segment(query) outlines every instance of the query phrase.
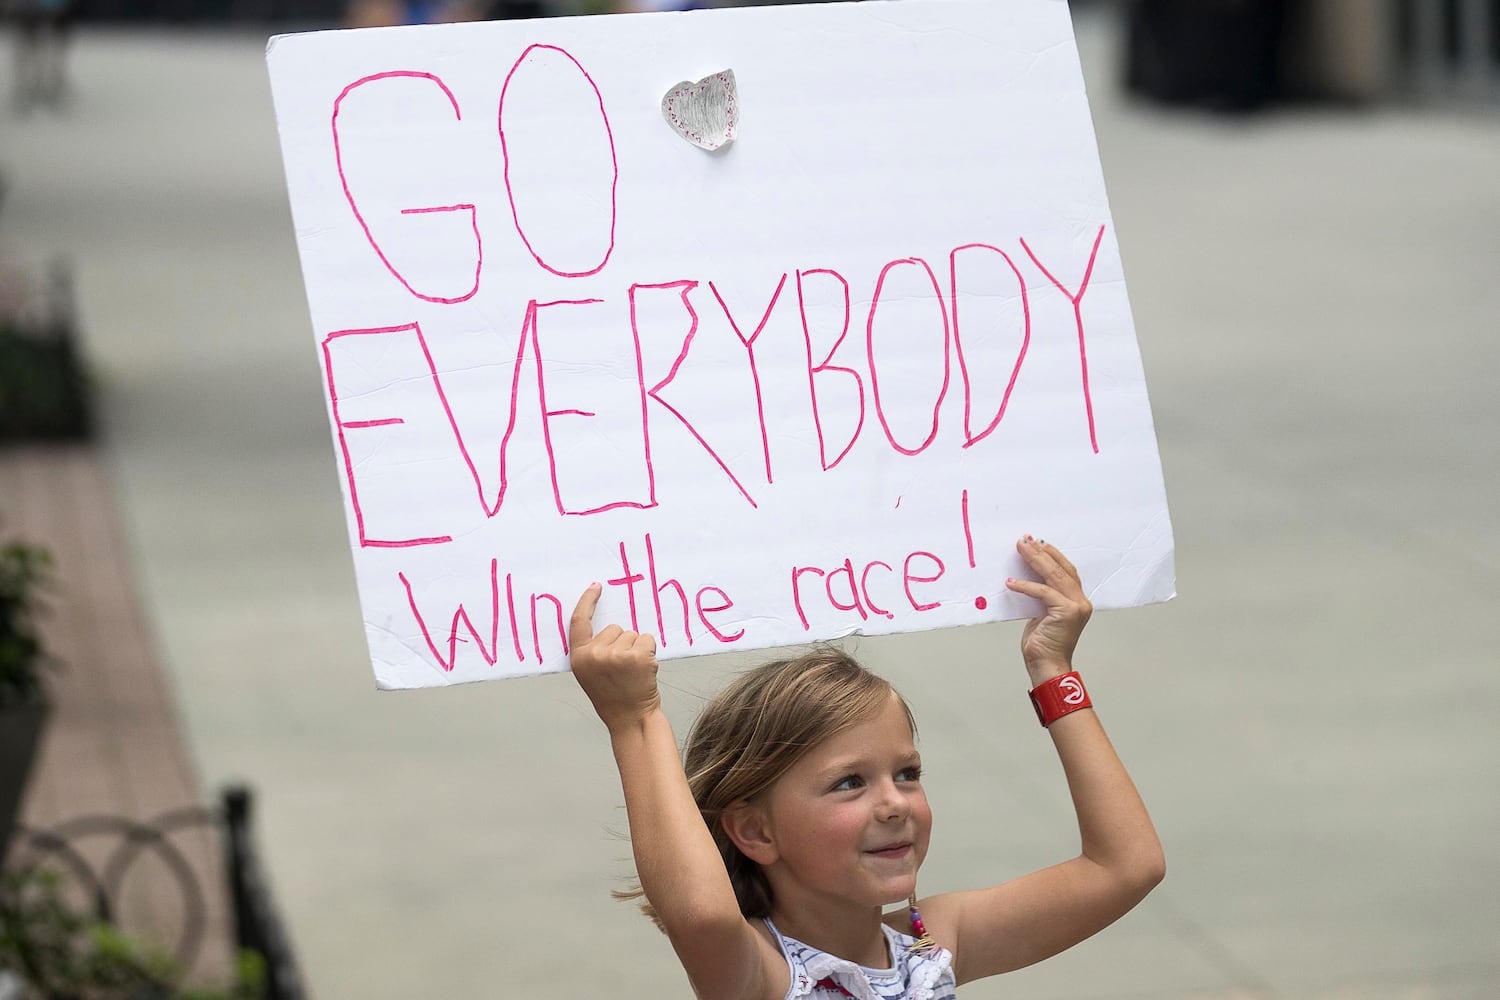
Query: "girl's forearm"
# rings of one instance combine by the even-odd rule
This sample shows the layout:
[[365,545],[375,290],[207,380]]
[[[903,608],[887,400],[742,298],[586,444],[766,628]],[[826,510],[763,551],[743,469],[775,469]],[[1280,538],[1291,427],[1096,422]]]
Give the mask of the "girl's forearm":
[[722,860],[692,797],[682,766],[670,724],[659,708],[637,719],[610,727],[611,742],[621,778],[637,872],[645,894],[670,934],[708,921],[741,920],[734,893]]
[[634,856],[641,885],[680,959],[697,996],[704,998],[736,998],[754,995],[760,991],[758,955],[753,932],[741,914],[725,866],[694,802],[684,773],[671,727],[659,707],[634,720],[610,727],[612,745],[622,781]]
[[1128,882],[1142,887],[1142,895],[1163,878],[1165,867],[1162,847],[1145,805],[1092,709],[1083,709],[1059,718],[1048,728],[1065,772],[1079,825],[1083,856]]

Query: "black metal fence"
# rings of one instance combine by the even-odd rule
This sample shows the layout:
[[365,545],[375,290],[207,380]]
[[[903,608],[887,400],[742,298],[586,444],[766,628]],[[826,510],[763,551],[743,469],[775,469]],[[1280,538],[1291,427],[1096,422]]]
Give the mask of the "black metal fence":
[[226,788],[216,808],[193,806],[171,811],[147,821],[101,815],[82,816],[46,829],[16,828],[7,860],[8,869],[44,868],[60,872],[85,896],[94,918],[105,923],[117,923],[128,874],[144,858],[151,857],[167,873],[181,909],[177,941],[164,942],[183,968],[192,968],[205,945],[210,897],[178,839],[186,831],[207,829],[220,835],[226,885],[219,890],[227,894],[232,918],[233,946],[259,954],[264,970],[265,1000],[303,1000],[306,996],[292,949],[279,918],[254,841],[252,826],[252,793],[245,787]]
[[227,859],[236,944],[259,954],[265,962],[267,979],[267,1000],[302,1000],[305,994],[292,950],[274,905],[251,833],[252,796],[245,787],[235,787],[225,791],[222,798],[223,816],[227,837]]

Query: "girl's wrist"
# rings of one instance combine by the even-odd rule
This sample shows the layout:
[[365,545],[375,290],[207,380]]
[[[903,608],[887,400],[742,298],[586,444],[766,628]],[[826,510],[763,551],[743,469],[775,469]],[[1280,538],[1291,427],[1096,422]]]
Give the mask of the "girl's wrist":
[[1073,671],[1073,666],[1066,660],[1048,660],[1035,663],[1028,662],[1026,666],[1031,686],[1033,688],[1054,678]]
[[643,731],[653,717],[662,714],[660,704],[657,702],[643,707],[636,711],[621,713],[604,720],[606,727],[612,738],[618,738]]

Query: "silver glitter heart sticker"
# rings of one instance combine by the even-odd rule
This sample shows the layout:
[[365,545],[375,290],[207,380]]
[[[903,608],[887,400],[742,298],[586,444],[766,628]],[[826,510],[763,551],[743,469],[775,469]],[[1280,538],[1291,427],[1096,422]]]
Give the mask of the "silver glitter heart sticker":
[[682,81],[668,89],[661,102],[663,117],[676,133],[694,145],[709,151],[716,150],[732,142],[737,136],[739,98],[733,70],[724,70],[694,82]]

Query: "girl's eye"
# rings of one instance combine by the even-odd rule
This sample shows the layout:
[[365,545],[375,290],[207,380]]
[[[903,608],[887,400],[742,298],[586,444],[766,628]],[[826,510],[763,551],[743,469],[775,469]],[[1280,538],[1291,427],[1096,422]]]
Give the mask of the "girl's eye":
[[920,781],[922,770],[920,766],[914,766],[903,769],[897,774],[897,780],[903,782],[915,782]]
[[856,789],[863,786],[863,780],[857,775],[850,774],[839,781],[832,787],[831,791],[847,791]]

